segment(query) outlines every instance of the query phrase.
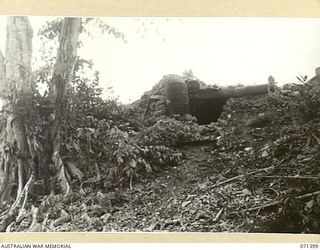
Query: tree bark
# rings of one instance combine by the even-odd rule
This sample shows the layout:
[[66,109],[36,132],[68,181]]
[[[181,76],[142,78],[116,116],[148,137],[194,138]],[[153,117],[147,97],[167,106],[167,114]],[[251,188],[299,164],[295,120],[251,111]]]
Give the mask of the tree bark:
[[32,47],[32,43],[33,31],[30,25],[29,21],[27,17],[8,17],[7,25],[6,48],[6,61],[5,65],[6,79],[7,79],[6,84],[7,88],[11,89],[15,87],[18,89],[22,89],[25,92],[30,92],[31,88],[31,83],[30,79],[31,73]]
[[67,172],[65,168],[61,154],[61,139],[62,141],[61,129],[64,117],[65,107],[67,103],[67,91],[71,83],[73,76],[77,53],[78,39],[80,31],[81,22],[81,18],[65,18],[60,35],[60,43],[54,68],[52,80],[49,93],[49,99],[54,108],[50,130],[50,142],[52,146],[51,158],[54,165],[54,170],[56,173],[59,186],[61,192],[67,194],[71,192],[71,190],[67,176]]
[[5,89],[5,61],[4,63],[5,58],[4,57],[1,50],[0,51],[0,92],[1,98],[2,100],[2,96],[1,94]]
[[71,190],[61,155],[61,131],[67,99],[67,90],[72,81],[76,59],[76,55],[81,22],[81,18],[68,18],[64,20],[60,36],[60,44],[49,90],[49,99],[53,108],[48,127],[41,128],[47,135],[45,144],[49,145],[44,151],[34,148],[37,143],[35,132],[35,126],[42,126],[34,123],[34,118],[38,117],[33,106],[34,84],[32,80],[31,66],[32,52],[32,40],[33,32],[27,17],[8,17],[7,26],[6,57],[0,52],[0,97],[3,104],[1,110],[0,119],[0,206],[7,200],[16,199],[8,212],[0,218],[0,230],[4,231],[17,215],[20,207],[19,217],[23,212],[33,185],[37,178],[36,157],[49,152],[49,163],[53,163],[55,173],[50,173],[49,165],[43,165],[48,175],[54,174],[57,178],[62,193],[69,194]]
[[17,190],[16,197],[19,197],[23,189],[27,179],[31,174],[30,166],[29,162],[30,158],[29,148],[27,140],[26,128],[27,124],[25,122],[31,102],[31,70],[32,40],[33,32],[27,17],[8,17],[7,22],[6,56],[5,61],[2,53],[0,56],[0,83],[2,95],[3,113],[3,118],[7,121],[1,132],[0,148],[1,152],[0,185],[0,204],[11,196],[12,191],[12,187],[17,186]]

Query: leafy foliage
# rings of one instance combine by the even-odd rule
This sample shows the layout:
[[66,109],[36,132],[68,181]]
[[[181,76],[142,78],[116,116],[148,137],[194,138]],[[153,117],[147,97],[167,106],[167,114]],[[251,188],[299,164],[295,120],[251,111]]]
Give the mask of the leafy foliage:
[[131,180],[144,172],[150,172],[153,170],[159,170],[159,168],[178,164],[182,158],[181,154],[165,146],[159,146],[145,145],[139,142],[136,137],[136,132],[127,126],[127,132],[122,130],[111,120],[102,119],[102,120],[93,119],[94,121],[91,128],[85,127],[77,129],[77,134],[72,137],[66,145],[67,148],[82,157],[94,160],[104,166],[101,171],[108,183],[106,185],[111,186],[124,185],[128,184],[128,180]]
[[[93,37],[89,30],[90,30],[90,25],[94,25],[94,26],[98,27],[102,34],[108,34],[120,39],[123,41],[127,41],[125,39],[125,35],[120,31],[114,27],[105,22],[101,19],[97,18],[83,18],[82,21],[81,32],[86,34],[90,37]],[[42,36],[47,39],[50,40],[54,40],[59,38],[59,35],[61,30],[63,19],[61,18],[57,18],[50,21],[47,21],[40,31],[39,30],[38,35]]]
[[143,134],[145,142],[149,144],[162,144],[170,146],[177,146],[181,144],[199,141],[210,140],[215,140],[218,133],[214,124],[204,125],[200,125],[196,123],[196,119],[190,115],[184,116],[177,116],[174,118],[168,118],[157,121],[155,124],[145,129]]
[[[150,171],[166,164],[179,162],[181,155],[174,155],[174,151],[168,148],[159,146],[154,147],[150,146],[145,146],[131,137],[136,133],[132,126],[139,127],[136,121],[129,121],[133,113],[123,105],[119,104],[117,99],[113,97],[102,99],[102,90],[99,86],[99,73],[93,70],[93,63],[78,56],[75,68],[75,75],[71,86],[69,86],[67,95],[68,101],[63,124],[62,135],[62,144],[65,150],[64,158],[72,158],[79,155],[79,164],[83,166],[94,162],[108,167],[101,167],[101,171],[104,177],[108,179],[111,185],[123,184],[127,180],[138,176],[139,172]],[[45,65],[40,68],[36,71],[36,81],[46,87],[45,85],[49,86],[52,75],[52,67],[55,60],[54,52],[58,45],[58,40],[63,20],[58,18],[46,23],[39,33],[42,41],[42,54]],[[126,42],[124,34],[108,24],[101,20],[96,18],[85,18],[82,23],[82,33],[92,37],[91,31],[90,27],[95,26],[103,33],[109,34]],[[51,108],[46,105],[47,100],[46,91],[43,95],[37,94],[38,106],[42,113],[41,118],[45,118],[42,127],[49,126]],[[93,167],[83,167],[82,170],[89,173],[93,172]]]
[[300,93],[294,99],[292,103],[292,107],[294,111],[293,115],[305,121],[310,121],[314,119],[320,119],[320,100],[318,88],[319,83],[318,76],[308,81],[307,80],[307,76],[299,76],[297,78],[300,84],[292,84],[291,87],[295,89]]

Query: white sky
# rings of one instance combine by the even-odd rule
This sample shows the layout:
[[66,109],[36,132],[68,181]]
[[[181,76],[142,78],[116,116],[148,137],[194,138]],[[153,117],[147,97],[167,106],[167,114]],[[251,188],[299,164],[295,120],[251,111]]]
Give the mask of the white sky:
[[[95,68],[101,72],[101,87],[112,87],[122,102],[126,103],[138,99],[142,93],[151,89],[153,85],[159,81],[163,75],[172,73],[180,74],[185,70],[192,69],[195,75],[206,83],[211,84],[227,85],[240,83],[245,84],[266,83],[269,75],[273,75],[279,84],[291,82],[296,82],[296,76],[300,73],[313,77],[315,67],[320,66],[320,19],[268,18],[220,18],[216,17],[206,18],[136,18],[123,17],[118,18],[113,17],[102,19],[124,33],[128,42],[124,43],[120,40],[107,35],[101,35],[97,30],[93,29],[94,39],[85,38],[83,48],[78,52],[81,57],[94,60]],[[35,36],[33,43],[36,51],[38,42],[36,38],[37,31],[48,17],[30,17]],[[0,48],[4,54],[5,30],[5,17],[0,17]]]

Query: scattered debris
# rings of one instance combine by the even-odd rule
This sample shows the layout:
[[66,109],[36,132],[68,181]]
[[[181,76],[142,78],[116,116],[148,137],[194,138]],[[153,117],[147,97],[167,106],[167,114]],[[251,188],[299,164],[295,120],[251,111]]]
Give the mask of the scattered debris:
[[[164,87],[160,83],[140,100],[139,105],[145,104],[145,109],[139,109],[145,116],[144,125],[133,129],[134,122],[122,123],[115,121],[100,120],[95,121],[98,125],[89,129],[83,128],[77,131],[78,136],[68,147],[76,156],[65,164],[73,180],[72,189],[77,191],[66,196],[54,195],[32,197],[33,207],[23,201],[24,196],[18,197],[15,208],[23,210],[23,215],[18,222],[5,213],[6,207],[0,209],[1,231],[98,231],[111,232],[144,231],[148,232],[161,231],[190,232],[287,232],[320,233],[320,193],[319,189],[320,133],[320,122],[317,116],[309,117],[305,114],[316,114],[310,111],[315,103],[301,102],[304,95],[291,95],[298,87],[282,89],[276,92],[228,98],[216,122],[200,125],[195,117],[189,114],[181,116],[159,116],[153,122],[147,121],[153,113],[155,107],[164,104]],[[196,81],[186,81],[189,88],[197,89],[205,86]],[[89,146],[92,152],[84,155]]]

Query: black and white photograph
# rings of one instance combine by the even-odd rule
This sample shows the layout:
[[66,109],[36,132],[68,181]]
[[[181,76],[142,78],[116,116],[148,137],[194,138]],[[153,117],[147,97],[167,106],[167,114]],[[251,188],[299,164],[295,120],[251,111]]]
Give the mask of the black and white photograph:
[[154,232],[267,233],[320,234],[320,18],[252,17],[91,17],[53,16],[1,16],[0,17],[0,232]]

